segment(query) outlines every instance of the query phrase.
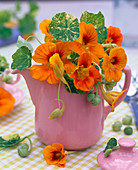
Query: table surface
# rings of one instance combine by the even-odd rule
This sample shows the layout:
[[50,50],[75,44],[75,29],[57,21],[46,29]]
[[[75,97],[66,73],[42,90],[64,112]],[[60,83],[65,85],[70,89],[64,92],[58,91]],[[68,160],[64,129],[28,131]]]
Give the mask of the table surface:
[[[99,166],[96,159],[98,154],[104,149],[107,142],[111,137],[115,137],[118,139],[122,137],[129,137],[123,134],[123,130],[125,126],[123,125],[121,132],[112,132],[112,123],[117,120],[121,121],[125,115],[129,115],[133,116],[130,106],[127,103],[123,102],[115,109],[115,112],[109,114],[109,115],[105,121],[103,134],[100,140],[93,146],[89,148],[85,151],[70,155],[67,159],[66,165],[65,169],[74,169],[79,170],[83,169],[87,170],[100,170]],[[0,118],[0,126],[1,124],[0,132],[0,136],[6,135],[14,133],[19,133],[23,137],[30,134],[30,133],[35,132],[34,125],[35,113],[34,115],[35,110],[30,97],[27,87],[23,78],[21,80],[16,86],[24,92],[25,96],[23,100],[19,105],[15,107],[13,111],[9,114]],[[49,170],[56,169],[61,169],[53,165],[47,165],[43,157],[43,150],[45,146],[38,138],[35,133],[31,138],[33,144],[33,148],[31,154],[26,158],[20,158],[17,153],[17,149],[15,148],[10,149],[0,152],[0,157],[1,161],[0,165],[0,169],[6,169],[15,170],[21,169],[25,170],[34,169],[45,169]],[[111,15],[113,8],[113,4],[110,2],[103,2],[105,3],[98,2],[86,1],[86,3],[82,2],[76,2],[70,1],[72,2],[60,2],[62,3],[56,2],[40,2],[39,5],[41,7],[37,18],[39,22],[44,18],[51,19],[50,17],[59,11],[68,11],[73,14],[73,11],[75,11],[77,18],[80,14],[80,11],[84,11],[83,9],[95,12],[99,9],[104,13],[108,21],[107,26],[111,24]],[[128,56],[128,65],[134,70],[138,70],[137,65],[138,67],[138,49],[134,48],[125,48],[126,52]],[[2,47],[0,49],[0,54],[5,56],[10,64],[11,62],[11,56],[17,50],[16,43],[8,46]],[[134,133],[130,137],[136,140],[138,145],[138,132],[135,125],[133,120],[132,126]],[[36,40],[32,40],[31,43],[34,49],[39,45]],[[42,41],[43,37],[41,33],[37,30],[36,34],[38,38]],[[76,11],[76,5],[79,3],[81,5],[78,11]],[[0,8],[5,5],[7,3],[1,3]],[[107,6],[110,6],[109,10],[105,10]],[[46,15],[41,15],[46,12]],[[44,9],[48,9],[47,11]]]

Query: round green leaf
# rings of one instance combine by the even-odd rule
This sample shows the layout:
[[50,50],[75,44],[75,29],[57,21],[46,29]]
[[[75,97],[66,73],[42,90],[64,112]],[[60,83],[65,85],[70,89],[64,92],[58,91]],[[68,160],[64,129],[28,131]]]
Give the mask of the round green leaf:
[[77,18],[70,14],[68,14],[64,12],[60,13],[59,13],[55,15],[52,19],[52,21],[49,26],[49,33],[53,35],[53,37],[57,40],[61,40],[65,41],[70,42],[79,38],[79,23]]
[[80,19],[81,22],[84,22],[88,24],[89,23],[93,24],[96,30],[97,29],[100,27],[103,27],[104,25],[104,17],[102,13],[100,12],[99,12],[96,14],[87,12],[86,10],[82,15]]
[[23,46],[19,48],[12,56],[13,61],[11,67],[13,69],[17,69],[21,71],[25,68],[30,68],[31,64],[32,55],[31,52],[26,46]]

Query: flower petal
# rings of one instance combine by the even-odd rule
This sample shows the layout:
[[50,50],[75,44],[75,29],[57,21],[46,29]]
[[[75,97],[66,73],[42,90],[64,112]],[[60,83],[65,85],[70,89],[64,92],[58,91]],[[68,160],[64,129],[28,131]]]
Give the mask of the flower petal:
[[94,84],[94,78],[92,77],[88,77],[83,80],[74,79],[74,84],[76,88],[82,90],[83,91],[87,91],[91,90]]
[[64,69],[65,69],[67,74],[69,74],[75,70],[76,67],[77,66],[70,61],[68,60],[63,60]]
[[42,32],[44,34],[50,38],[54,39],[53,35],[49,33],[49,25],[51,22],[51,20],[44,19],[39,25],[39,28]]
[[15,99],[10,93],[1,87],[0,88],[0,117],[6,115],[12,111],[14,107]]
[[99,58],[102,58],[105,54],[103,46],[100,44],[98,43],[94,46],[89,45],[89,51],[94,54]]
[[107,92],[107,94],[111,96],[113,100],[112,105],[111,103],[111,108],[110,112],[114,112],[115,105],[117,101],[123,94],[127,89],[125,89],[125,90],[121,92],[111,91]]
[[35,53],[33,56],[33,60],[37,62],[38,63],[45,63],[49,62],[49,59],[51,56],[52,55],[56,52],[56,45],[55,44],[50,42],[46,42],[46,43],[40,45],[36,48]]
[[93,65],[89,70],[89,76],[93,77],[94,79],[95,84],[96,83],[100,81],[101,81],[102,77],[102,76],[99,71],[100,70],[97,70]]
[[63,75],[64,71],[63,63],[58,53],[55,53],[54,55],[50,57],[49,62],[53,67],[54,69],[55,65],[56,63],[58,67],[62,75]]
[[83,65],[85,68],[89,68],[87,67],[91,66],[92,60],[93,55],[88,53],[84,53],[82,54],[81,54],[78,60],[78,62],[79,66]]
[[59,42],[57,42],[56,45],[56,52],[60,54],[58,55],[62,58],[61,59],[65,58],[71,53],[70,44],[69,42],[61,41]]
[[45,79],[48,83],[53,84],[58,84],[60,81],[60,79],[56,77],[54,73],[53,68],[48,67],[45,65],[33,65],[30,69],[30,73],[32,77],[36,79],[41,81],[45,81]]
[[58,143],[53,143],[52,146],[53,147],[55,148],[55,151],[59,151],[63,152],[64,150],[64,148],[62,144]]

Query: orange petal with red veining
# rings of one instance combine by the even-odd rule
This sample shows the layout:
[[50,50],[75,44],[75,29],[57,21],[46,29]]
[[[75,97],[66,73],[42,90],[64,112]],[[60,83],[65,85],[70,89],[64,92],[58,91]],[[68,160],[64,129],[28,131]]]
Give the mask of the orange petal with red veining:
[[89,46],[89,51],[95,55],[99,58],[102,58],[105,54],[103,46],[101,44],[97,43],[97,45],[93,47],[94,46]]
[[75,70],[76,66],[75,64],[68,60],[63,60],[64,68],[65,69],[67,74],[69,74]]
[[30,73],[32,77],[36,79],[41,81],[45,81],[45,79],[48,83],[53,84],[58,84],[60,81],[60,79],[56,77],[54,73],[53,68],[48,67],[50,66],[42,65],[33,65],[30,69]]
[[81,22],[79,25],[80,32],[80,36],[79,37],[76,41],[83,45],[90,45],[94,46],[96,45],[98,40],[97,33],[95,29],[95,28],[91,23],[87,24],[85,22]]
[[52,56],[54,52],[55,54],[56,46],[55,44],[50,42],[46,42],[46,43],[40,45],[36,48],[35,53],[33,56],[33,60],[37,62],[38,63],[45,63],[49,62],[49,58],[51,57],[51,54]]

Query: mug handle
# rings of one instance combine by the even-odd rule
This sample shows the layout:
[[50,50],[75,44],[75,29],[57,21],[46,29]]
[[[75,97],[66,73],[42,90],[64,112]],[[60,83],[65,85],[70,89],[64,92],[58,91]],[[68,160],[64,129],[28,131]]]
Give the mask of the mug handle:
[[[124,67],[123,71],[125,74],[125,78],[124,85],[122,91],[126,89],[127,89],[123,94],[117,101],[115,105],[115,107],[121,103],[124,99],[126,96],[130,85],[131,79],[131,70],[129,66],[125,66],[125,69]],[[111,108],[109,104],[108,106],[105,106],[104,109],[104,119],[106,119],[106,118],[110,112]]]
[[[19,75],[21,74],[17,74],[17,76],[15,80],[10,84],[13,85],[19,82],[21,76]],[[11,73],[11,71],[12,70],[8,69],[5,71],[5,75],[6,73],[7,75]]]

